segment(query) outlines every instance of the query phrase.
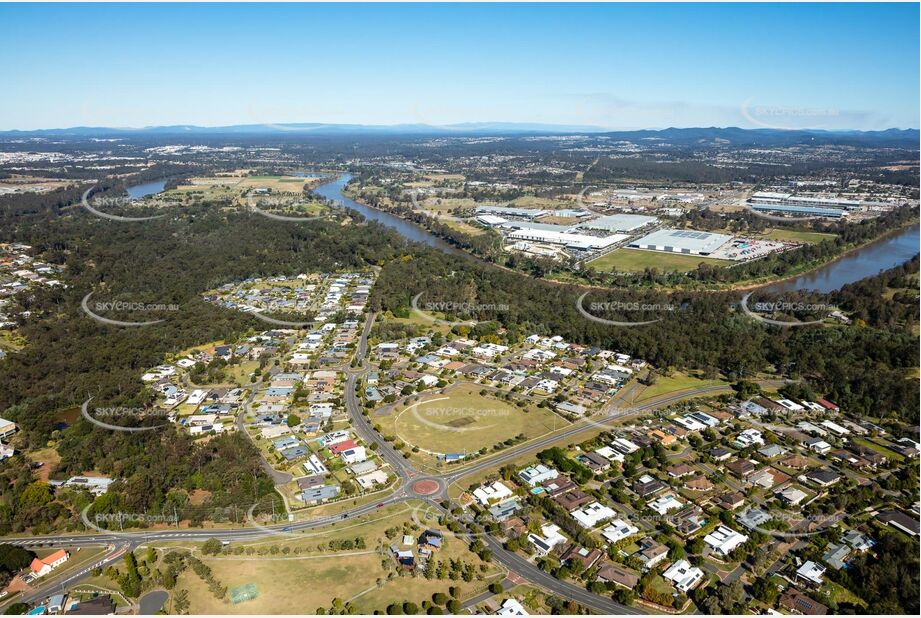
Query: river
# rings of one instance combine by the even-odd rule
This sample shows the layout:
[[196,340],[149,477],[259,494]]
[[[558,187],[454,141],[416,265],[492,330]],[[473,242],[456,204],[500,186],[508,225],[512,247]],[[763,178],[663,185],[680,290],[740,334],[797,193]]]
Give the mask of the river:
[[877,274],[906,262],[919,252],[919,225],[915,224],[887,237],[855,250],[816,270],[792,279],[773,284],[761,289],[772,292],[781,292],[815,290],[822,293],[826,293],[837,290],[846,285]]
[[417,224],[405,220],[397,216],[356,202],[343,194],[342,190],[353,176],[349,174],[344,174],[334,181],[321,185],[314,190],[315,193],[351,209],[358,211],[367,219],[376,221],[395,230],[408,240],[423,243],[448,253],[459,255],[466,253],[432,234]]
[[[844,286],[906,262],[919,252],[919,225],[915,224],[885,238],[860,248],[816,270],[786,281],[768,285],[762,289],[773,292],[800,290],[816,290],[823,293],[831,292]],[[315,189],[316,193],[357,211],[370,220],[374,220],[394,229],[409,240],[419,242],[452,254],[467,254],[417,225],[394,215],[358,203],[342,194],[342,190],[353,176],[345,173],[334,181],[322,185]]]
[[153,181],[125,188],[131,200],[134,200],[142,198],[146,196],[156,194],[161,192],[164,190],[166,183],[166,179],[163,180]]

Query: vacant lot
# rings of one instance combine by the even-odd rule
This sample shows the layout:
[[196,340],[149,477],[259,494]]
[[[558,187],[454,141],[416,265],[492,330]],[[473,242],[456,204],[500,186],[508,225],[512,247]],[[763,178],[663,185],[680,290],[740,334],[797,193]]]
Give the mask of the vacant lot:
[[829,240],[835,238],[834,234],[827,233],[781,229],[776,228],[768,231],[762,237],[766,239],[799,242],[810,244],[815,244],[825,240]]
[[[177,588],[188,590],[192,614],[296,614],[313,613],[320,607],[329,608],[334,598],[352,601],[358,612],[368,614],[393,602],[411,600],[419,604],[436,592],[447,592],[449,585],[461,586],[463,599],[486,589],[488,581],[427,580],[423,577],[399,576],[388,549],[390,544],[398,544],[403,549],[416,549],[399,543],[404,533],[416,537],[426,527],[438,527],[435,520],[426,518],[423,510],[415,510],[422,505],[400,505],[387,508],[362,520],[340,524],[333,530],[278,537],[239,546],[248,550],[243,553],[209,557],[199,555],[211,569],[215,578],[230,589],[250,583],[255,584],[258,596],[254,599],[237,604],[215,599],[201,579],[189,568],[182,574]],[[436,552],[436,560],[458,560],[476,565],[478,574],[482,563],[463,541],[448,536],[444,547]],[[327,544],[334,539],[354,539],[358,537],[365,539],[365,549],[330,550]],[[487,578],[498,578],[504,575],[491,564],[483,575]],[[274,553],[266,552],[274,546],[279,550]]]
[[672,392],[677,391],[723,385],[728,385],[728,382],[720,379],[705,379],[696,375],[690,375],[679,372],[673,372],[670,376],[666,377],[662,376],[657,377],[655,383],[642,391],[636,401],[641,401]]
[[498,443],[521,434],[527,437],[534,437],[563,426],[565,422],[551,412],[531,406],[521,408],[489,396],[479,395],[480,386],[464,385],[449,389],[446,393],[429,395],[418,402],[397,412],[392,421],[394,433],[403,441],[431,453],[473,452],[485,447],[489,448]]
[[642,272],[649,268],[655,268],[661,272],[688,272],[696,269],[699,264],[703,263],[715,266],[729,266],[732,261],[695,256],[635,249],[621,248],[588,263],[587,266],[591,267],[600,272]]
[[248,176],[240,181],[238,186],[243,189],[254,188],[268,188],[275,192],[293,192],[298,193],[302,192],[305,184],[316,179],[315,177],[277,176]]
[[190,179],[189,184],[177,186],[177,191],[184,193],[195,192],[200,192],[210,197],[214,197],[224,194],[239,194],[249,189],[260,188],[266,188],[271,189],[273,193],[301,193],[308,182],[316,181],[317,177],[281,176],[263,176],[225,177],[195,177]]

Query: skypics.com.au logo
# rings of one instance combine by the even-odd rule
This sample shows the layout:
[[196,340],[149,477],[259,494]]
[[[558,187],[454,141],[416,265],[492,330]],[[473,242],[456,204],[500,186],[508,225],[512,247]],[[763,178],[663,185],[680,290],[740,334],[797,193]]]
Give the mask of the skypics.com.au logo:
[[163,214],[143,217],[134,217],[115,215],[99,210],[99,208],[124,207],[132,203],[132,199],[127,196],[107,196],[105,195],[94,197],[91,204],[89,197],[98,185],[94,185],[83,193],[81,200],[82,206],[90,213],[100,218],[121,222],[143,222],[158,219],[167,215]]
[[[576,299],[576,309],[582,316],[589,320],[606,325],[622,327],[632,327],[648,325],[661,321],[664,313],[675,311],[679,307],[669,303],[650,303],[638,301],[626,301],[590,302],[588,311],[583,303],[590,292],[585,292]],[[644,317],[655,315],[659,316],[652,319],[638,320],[612,319],[631,314],[640,314]],[[608,314],[610,318],[600,317]]]
[[90,300],[94,292],[89,292],[81,301],[81,309],[90,318],[102,324],[123,327],[136,327],[147,326],[162,323],[163,319],[140,321],[117,320],[99,315],[96,311],[108,311],[150,313],[177,312],[180,308],[178,304],[158,303],[145,303],[129,301],[116,301],[106,302],[98,301],[90,305]]
[[433,301],[420,304],[420,299],[426,292],[421,292],[412,298],[411,303],[412,310],[425,319],[435,324],[450,326],[466,326],[473,327],[481,322],[477,320],[453,321],[439,318],[430,314],[434,312],[458,316],[485,313],[509,312],[510,308],[508,304],[484,303],[474,303],[467,301]]
[[89,405],[93,398],[89,397],[81,406],[81,414],[84,419],[96,426],[107,430],[131,433],[156,430],[168,426],[169,422],[146,426],[126,426],[105,422],[100,418],[124,418],[139,421],[149,418],[166,418],[170,414],[165,410],[130,407],[99,407],[90,412]]
[[[840,310],[833,305],[826,303],[809,303],[798,300],[794,301],[786,300],[760,301],[750,303],[751,291],[743,296],[739,306],[745,315],[764,324],[786,328],[807,326],[821,324],[831,315],[840,314]],[[819,314],[823,317],[805,320],[781,320],[768,317],[764,314],[774,315],[779,313],[792,316],[796,314],[805,314],[812,315]]]

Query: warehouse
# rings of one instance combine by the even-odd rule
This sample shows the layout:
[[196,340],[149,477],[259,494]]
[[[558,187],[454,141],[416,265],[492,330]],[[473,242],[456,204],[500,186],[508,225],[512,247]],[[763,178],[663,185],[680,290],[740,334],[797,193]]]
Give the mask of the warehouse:
[[578,227],[582,229],[601,230],[611,232],[630,232],[654,223],[658,220],[654,217],[641,215],[621,214],[616,214],[601,217],[581,223]]
[[476,213],[479,215],[483,214],[507,217],[512,217],[528,219],[534,219],[548,214],[548,211],[535,209],[531,209],[517,208],[505,206],[481,206],[476,208]]
[[634,248],[704,256],[709,255],[733,239],[728,235],[691,230],[661,229],[630,243],[630,247]]
[[837,218],[844,216],[846,210],[831,208],[824,208],[809,206],[797,206],[778,203],[762,203],[752,202],[748,205],[755,210],[767,212],[777,212],[809,216],[815,216]]
[[526,221],[508,221],[501,226],[510,230],[531,230],[548,232],[567,233],[574,233],[572,226],[561,225],[548,223],[542,223]]
[[604,237],[599,237],[555,231],[536,229],[519,229],[508,234],[508,239],[515,241],[529,241],[546,243],[565,246],[572,249],[587,251],[607,248],[628,238],[625,234],[615,234]]
[[507,223],[507,219],[493,215],[484,214],[476,217],[476,221],[481,224],[491,227],[498,226]]
[[856,210],[861,208],[861,202],[856,200],[851,200],[840,198],[821,197],[809,195],[800,196],[786,193],[772,192],[754,192],[749,201],[753,203],[770,203],[786,205],[805,206],[845,209]]

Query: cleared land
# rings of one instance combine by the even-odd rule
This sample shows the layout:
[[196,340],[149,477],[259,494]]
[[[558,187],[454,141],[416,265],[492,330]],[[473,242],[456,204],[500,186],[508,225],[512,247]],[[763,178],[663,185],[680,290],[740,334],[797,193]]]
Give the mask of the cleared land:
[[257,188],[269,188],[274,193],[301,193],[307,183],[315,181],[318,177],[282,176],[253,176],[239,177],[216,176],[212,177],[195,177],[190,179],[189,184],[177,186],[176,191],[183,193],[190,192],[205,192],[211,195],[217,195],[223,193],[241,193],[245,190]]
[[677,391],[730,384],[724,380],[718,379],[705,379],[701,377],[686,374],[679,372],[675,372],[671,375],[666,377],[662,376],[657,377],[654,384],[644,389],[636,400],[643,401],[664,394]]
[[775,228],[770,230],[763,235],[765,239],[800,242],[808,244],[815,244],[827,240],[835,238],[835,234],[793,230]]
[[392,422],[394,433],[404,442],[433,453],[444,453],[473,452],[485,447],[489,448],[507,439],[523,434],[527,437],[535,437],[561,427],[566,423],[550,411],[532,406],[521,408],[488,396],[479,395],[480,386],[464,385],[449,390],[443,394],[434,394],[397,412]]
[[708,258],[697,256],[624,248],[620,248],[606,255],[591,261],[586,265],[602,272],[642,272],[649,268],[655,268],[661,271],[685,272],[694,270],[702,263],[714,266],[725,266],[732,265],[733,261]]
[[[415,537],[426,527],[439,528],[436,521],[425,517],[425,511],[401,505],[386,508],[364,521],[343,525],[325,532],[276,537],[245,545],[232,544],[235,549],[245,548],[244,553],[210,557],[198,555],[212,570],[214,578],[229,589],[248,584],[255,584],[258,597],[238,604],[215,599],[204,582],[189,568],[181,575],[177,589],[188,589],[191,614],[297,614],[312,613],[320,607],[329,608],[333,599],[351,600],[358,613],[371,613],[377,609],[384,609],[389,603],[407,600],[420,604],[435,592],[447,592],[449,586],[460,586],[463,599],[484,591],[488,583],[505,576],[495,565],[488,565],[482,581],[428,580],[422,577],[399,576],[388,549],[390,544],[400,545],[402,535],[409,534]],[[435,560],[458,560],[475,565],[479,574],[482,561],[468,549],[464,541],[446,535],[445,547],[435,552]],[[360,537],[365,541],[365,549],[329,550],[328,543],[335,539],[354,539]]]

